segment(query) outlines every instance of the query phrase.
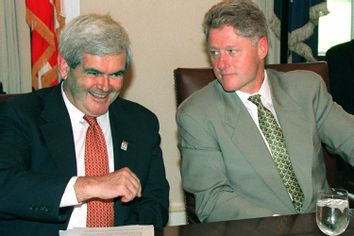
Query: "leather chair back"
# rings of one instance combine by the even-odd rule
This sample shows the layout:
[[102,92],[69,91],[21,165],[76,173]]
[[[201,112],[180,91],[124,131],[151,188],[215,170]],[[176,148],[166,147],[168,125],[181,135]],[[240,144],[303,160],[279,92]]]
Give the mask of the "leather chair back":
[[[193,93],[198,90],[205,86],[216,78],[211,68],[178,68],[174,70],[176,99],[177,106]],[[283,64],[271,64],[264,66],[267,68],[273,69],[284,72],[288,71],[297,70],[307,70],[312,71],[320,75],[325,82],[329,90],[329,86],[328,67],[326,62],[322,61],[323,62],[307,63]],[[337,180],[336,171],[336,159],[330,155],[324,147],[324,153],[327,172],[327,178],[330,186],[334,186]],[[185,191],[185,203],[187,218],[187,223],[198,223],[200,222],[195,212],[195,202],[194,195]]]
[[[177,106],[184,100],[196,91],[200,89],[215,79],[215,77],[212,68],[178,68],[174,70],[176,96]],[[328,67],[326,62],[322,61],[321,62],[309,63],[282,64],[269,64],[264,66],[267,68],[274,69],[278,71],[282,71],[284,72],[294,70],[309,70],[318,73],[322,77],[326,84],[328,89],[329,87]]]

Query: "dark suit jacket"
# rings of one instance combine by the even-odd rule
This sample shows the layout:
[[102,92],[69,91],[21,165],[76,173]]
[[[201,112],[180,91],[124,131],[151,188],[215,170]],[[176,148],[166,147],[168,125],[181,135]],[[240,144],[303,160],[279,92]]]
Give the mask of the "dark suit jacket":
[[[179,146],[182,156],[181,172],[183,186],[186,191],[194,194],[196,198],[196,210],[198,217],[201,221],[215,221],[270,216],[274,214],[295,214],[296,212],[262,137],[259,131],[241,100],[235,92],[227,93],[218,82],[214,81],[188,98],[178,107],[177,120],[179,131]],[[332,152],[339,154],[353,165],[354,161],[354,117],[344,112],[342,108],[332,101],[323,81],[318,75],[312,72],[300,71],[281,73],[271,70],[267,70],[272,101],[281,127],[284,135],[287,148],[296,175],[305,197],[302,212],[313,212],[319,191],[328,188],[322,151],[321,142],[326,143]]]
[[330,91],[333,96],[334,101],[340,104],[348,113],[354,114],[354,64],[354,40],[334,46],[326,52],[326,59],[328,64],[330,87]]
[[[61,94],[60,85],[18,97],[0,103],[0,235],[58,235],[58,230],[66,229],[73,207],[59,208],[60,201],[66,186],[70,178],[76,175],[76,162],[72,129],[69,116]],[[157,118],[153,113],[138,104],[119,98],[109,108],[114,154],[115,170],[128,166],[140,179],[142,186],[142,197],[134,199],[131,203],[122,204],[119,198],[115,200],[115,225],[142,224],[152,224],[156,226],[162,226],[166,224],[168,219],[168,210],[169,186],[165,176],[165,172],[160,145],[159,126]],[[128,141],[128,148],[126,152],[120,148],[122,141]]]

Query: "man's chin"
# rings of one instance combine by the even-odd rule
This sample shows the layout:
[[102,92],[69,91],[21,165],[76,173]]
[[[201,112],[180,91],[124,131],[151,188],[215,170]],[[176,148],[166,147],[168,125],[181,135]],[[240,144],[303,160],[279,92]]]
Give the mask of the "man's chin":
[[236,86],[230,86],[222,84],[222,86],[225,92],[230,92],[228,93],[234,92],[238,89],[234,87]]
[[96,117],[101,115],[105,113],[106,113],[109,108],[110,102],[107,100],[99,102],[95,101],[91,102],[87,107],[87,111],[91,114],[88,114]]
[[104,114],[108,111],[108,109],[104,110],[103,109],[101,110],[92,110],[91,113],[92,116],[96,117],[100,116]]

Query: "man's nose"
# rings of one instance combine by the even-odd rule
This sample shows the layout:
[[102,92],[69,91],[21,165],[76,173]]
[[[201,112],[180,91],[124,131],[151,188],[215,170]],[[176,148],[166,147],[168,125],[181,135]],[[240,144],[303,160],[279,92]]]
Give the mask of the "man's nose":
[[108,91],[109,89],[109,81],[110,79],[108,75],[102,74],[104,75],[100,76],[98,83],[101,89],[105,91]]
[[227,53],[223,52],[220,52],[220,54],[218,58],[217,59],[217,64],[216,64],[218,69],[223,69],[228,67],[230,63],[230,57]]

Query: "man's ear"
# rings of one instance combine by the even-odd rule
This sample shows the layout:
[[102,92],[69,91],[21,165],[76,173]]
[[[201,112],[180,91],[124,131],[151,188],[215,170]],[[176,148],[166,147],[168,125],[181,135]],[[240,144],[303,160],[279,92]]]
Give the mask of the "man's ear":
[[268,41],[266,37],[261,37],[258,41],[258,53],[260,58],[263,59],[267,56],[268,52]]
[[59,75],[61,79],[66,80],[68,76],[69,68],[70,70],[69,66],[66,61],[61,54],[58,54],[57,59],[58,67],[59,71]]

